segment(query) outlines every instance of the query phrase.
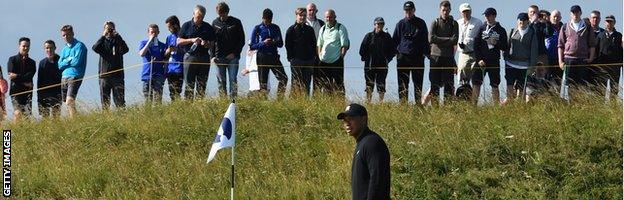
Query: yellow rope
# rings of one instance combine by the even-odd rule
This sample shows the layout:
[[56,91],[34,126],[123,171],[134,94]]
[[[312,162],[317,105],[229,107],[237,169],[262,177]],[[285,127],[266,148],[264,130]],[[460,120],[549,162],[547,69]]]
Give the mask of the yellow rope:
[[[213,63],[191,62],[179,62],[157,61],[152,61],[150,62],[137,64],[111,71],[100,74],[93,75],[74,80],[72,82],[88,80],[98,78],[102,75],[106,75],[130,69],[136,68],[142,66],[146,64],[155,63],[164,63],[162,64],[171,63],[187,64],[200,65],[206,65],[210,66]],[[341,68],[349,69],[358,68],[363,69],[363,66],[346,66],[342,67],[330,66],[287,66],[273,65],[256,65],[259,67],[279,67],[302,68],[313,68],[317,69],[324,68]],[[55,84],[39,88],[17,93],[10,96],[16,96],[20,95],[27,94],[37,91],[61,86],[63,84]],[[609,64],[599,64],[577,65],[565,65],[568,67],[585,67],[590,66],[595,67],[618,66],[622,66],[622,63],[611,63]],[[425,69],[425,67],[397,67],[397,69]],[[457,67],[434,67],[433,70],[444,69],[457,69]],[[498,67],[474,67],[479,69],[494,68],[500,68]],[[550,66],[537,66],[546,68],[553,67],[560,67],[557,65]],[[389,69],[386,67],[374,67],[371,69]],[[227,66],[230,64],[215,64],[218,66]]]

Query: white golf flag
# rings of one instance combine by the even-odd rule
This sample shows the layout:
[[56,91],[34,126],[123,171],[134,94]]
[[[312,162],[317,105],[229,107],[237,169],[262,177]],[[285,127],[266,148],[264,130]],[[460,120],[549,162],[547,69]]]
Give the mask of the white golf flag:
[[229,147],[235,147],[235,137],[236,133],[235,128],[235,112],[236,108],[235,103],[231,103],[228,108],[223,119],[211,148],[207,162],[208,163],[213,159],[216,154],[218,150]]

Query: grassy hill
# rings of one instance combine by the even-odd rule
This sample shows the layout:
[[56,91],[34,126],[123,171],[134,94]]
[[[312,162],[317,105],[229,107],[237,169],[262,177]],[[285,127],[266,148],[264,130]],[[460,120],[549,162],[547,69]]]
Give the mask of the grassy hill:
[[[599,199],[622,199],[622,105],[618,103],[606,105],[599,101],[583,101],[570,105],[550,99],[530,104],[517,103],[506,106],[475,107],[461,102],[449,103],[443,107],[420,108],[412,105],[386,104],[368,105],[371,128],[383,136],[390,149],[392,177],[391,195],[395,199]],[[178,102],[158,107],[134,107],[122,111],[85,114],[72,119],[45,120],[8,125],[13,132],[13,197],[19,199],[41,198],[46,199],[85,198],[124,199],[229,199],[230,150],[221,150],[211,164],[205,164],[209,149],[229,101],[221,100],[206,100],[193,102]],[[237,113],[236,198],[249,199],[350,199],[350,165],[355,143],[342,129],[340,121],[335,119],[336,114],[344,109],[345,103],[327,97],[311,101],[296,99],[285,101],[266,101],[254,99],[239,99]]]

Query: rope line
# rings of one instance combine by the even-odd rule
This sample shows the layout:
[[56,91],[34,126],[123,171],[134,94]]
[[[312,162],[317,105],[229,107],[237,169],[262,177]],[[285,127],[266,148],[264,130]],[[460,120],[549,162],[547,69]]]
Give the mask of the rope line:
[[[131,65],[127,67],[122,68],[99,74],[89,75],[91,76],[85,76],[79,79],[75,79],[70,82],[74,82],[94,79],[104,75],[112,74],[118,72],[126,70],[144,66],[146,64],[160,63],[164,64],[173,63],[182,64],[186,64],[210,66],[214,65],[219,66],[227,66],[231,64],[219,64],[199,62],[180,62],[158,61],[149,61],[151,62]],[[299,68],[328,69],[335,68],[354,69],[358,68],[363,69],[365,68],[362,66],[346,66],[342,67],[328,66],[323,66],[309,65],[305,66],[277,65],[256,65],[259,67],[280,67]],[[63,83],[59,83],[39,88],[21,92],[15,94],[9,95],[13,97],[51,88],[60,87]],[[575,65],[566,65],[566,68],[571,67],[597,67],[618,66],[622,66],[624,63],[610,63],[606,64],[597,64]],[[397,67],[398,70],[411,69],[425,69],[425,67]],[[457,69],[457,67],[434,67],[429,70],[452,69]],[[557,65],[551,65],[549,66],[529,66],[528,68],[540,67],[549,68],[560,67]],[[495,69],[500,67],[481,67],[477,66],[472,68],[485,69]],[[373,67],[370,69],[387,69],[390,67]]]

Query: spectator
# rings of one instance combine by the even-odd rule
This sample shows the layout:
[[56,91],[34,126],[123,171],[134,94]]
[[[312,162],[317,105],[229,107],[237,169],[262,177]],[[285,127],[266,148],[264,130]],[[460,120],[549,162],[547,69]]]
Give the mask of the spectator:
[[285,40],[285,44],[287,52],[287,58],[291,65],[292,91],[295,93],[304,94],[306,97],[310,95],[310,89],[314,67],[316,63],[316,38],[314,34],[314,29],[310,26],[306,25],[305,19],[306,17],[306,8],[297,8],[295,11],[295,24],[289,27],[286,33]]
[[239,65],[240,56],[242,49],[245,44],[245,39],[244,30],[241,21],[238,19],[229,15],[230,7],[224,2],[217,3],[216,10],[218,16],[212,23],[215,33],[216,39],[215,44],[212,49],[213,62],[217,64],[219,71],[217,75],[220,93],[224,96],[228,93],[226,89],[227,88],[226,79],[229,79],[229,92],[232,99],[236,98],[238,92],[237,81],[237,76]]
[[348,49],[349,49],[350,43],[346,27],[336,21],[336,15],[335,11],[330,9],[325,14],[326,24],[320,29],[317,45],[318,52],[320,60],[319,69],[319,73],[314,75],[319,77],[319,85],[321,89],[325,90],[331,94],[333,94],[338,91],[343,98],[345,93],[344,80],[344,58]]
[[[548,62],[548,58],[546,49],[545,40],[546,36],[552,34],[553,30],[552,26],[549,22],[548,18],[540,14],[542,13],[537,5],[531,5],[528,9],[528,13],[530,22],[530,26],[532,26],[535,31],[538,38],[538,54],[537,63],[541,63],[544,64]],[[544,69],[542,67],[535,69]]]
[[88,50],[85,45],[74,37],[75,36],[72,25],[64,25],[61,29],[61,34],[64,40],[67,44],[62,50],[60,56],[58,65],[60,70],[62,71],[61,89],[62,95],[62,100],[67,104],[70,118],[76,115],[76,98],[84,76],[86,68]]
[[520,13],[517,18],[517,27],[511,29],[509,39],[509,48],[505,54],[506,65],[505,72],[505,76],[507,83],[507,99],[502,103],[504,104],[515,98],[524,96],[525,88],[525,84],[527,80],[527,71],[531,66],[536,66],[539,50],[539,44],[537,34],[533,26],[529,25],[529,17],[527,13]]
[[316,15],[318,11],[317,8],[317,6],[313,3],[309,3],[306,7],[307,11],[306,24],[312,27],[314,31],[315,35],[315,38],[318,38],[319,32],[321,28],[321,27],[325,25],[325,22],[320,19],[318,19]]
[[18,121],[23,117],[30,117],[32,112],[32,103],[33,77],[36,72],[36,65],[34,60],[29,57],[30,43],[30,39],[26,37],[21,37],[18,42],[18,54],[9,58],[7,65],[10,82],[10,91],[9,93],[12,97],[12,102],[14,110],[14,121]]
[[592,63],[595,57],[595,51],[596,39],[592,29],[588,25],[586,21],[581,19],[582,11],[580,6],[575,5],[570,8],[571,16],[570,22],[565,24],[562,28],[558,40],[558,50],[559,64],[560,68],[565,70],[567,83],[577,88],[587,86],[589,80],[588,76],[588,69],[587,65]]
[[44,48],[46,57],[39,62],[37,85],[37,90],[39,113],[42,117],[59,117],[61,113],[62,98],[61,95],[61,72],[58,67],[59,55],[55,54],[56,47],[55,42],[51,40],[47,40],[44,44]]
[[[589,19],[590,25],[596,39],[595,50],[595,55],[594,53],[596,59],[598,57],[600,53],[598,36],[606,30],[600,27],[601,15],[600,11],[596,10],[592,10],[590,14]],[[601,73],[601,69],[599,67],[595,66],[589,66],[588,71],[588,79],[589,83],[594,90],[599,91],[602,86],[600,82],[601,82],[601,78],[600,77]]]
[[184,80],[184,68],[183,66],[185,50],[182,46],[177,43],[178,37],[180,33],[180,22],[177,16],[173,15],[166,19],[166,24],[171,34],[167,36],[166,41],[167,50],[165,52],[165,56],[168,60],[166,72],[165,76],[168,83],[169,88],[170,98],[173,101],[180,99]]
[[499,87],[500,81],[500,64],[501,52],[504,52],[508,50],[508,39],[506,30],[496,21],[497,11],[493,8],[487,8],[484,13],[487,22],[480,26],[477,30],[478,34],[475,39],[475,52],[478,68],[475,69],[472,78],[473,89],[472,92],[472,99],[474,104],[477,104],[481,88],[485,74],[487,73],[489,78],[492,95],[492,99],[496,104],[500,103]]
[[163,86],[165,78],[164,76],[165,72],[164,64],[165,52],[167,49],[166,45],[158,40],[159,28],[156,24],[150,24],[147,29],[148,39],[140,42],[139,47],[139,54],[143,59],[143,67],[141,77],[143,84],[143,94],[148,105],[154,101],[158,104],[162,102],[162,98]]
[[203,21],[206,14],[206,8],[200,5],[196,5],[194,10],[192,19],[183,24],[177,41],[178,45],[183,47],[186,53],[184,57],[184,76],[186,80],[185,93],[185,99],[192,100],[196,97],[201,98],[205,97],[206,88],[210,67],[210,60],[209,49],[211,49],[215,40],[215,35],[213,27],[208,23]]
[[397,67],[398,89],[399,97],[401,102],[407,102],[409,93],[408,92],[410,76],[411,75],[414,87],[414,96],[417,102],[420,101],[421,97],[422,86],[424,70],[424,58],[430,56],[430,46],[428,38],[429,33],[426,24],[422,19],[415,16],[415,7],[413,1],[408,1],[403,4],[403,6],[405,17],[396,24],[393,35],[393,39],[397,45]]
[[111,91],[116,107],[121,108],[125,107],[125,95],[123,55],[127,53],[129,49],[126,43],[116,30],[114,22],[108,21],[104,23],[104,30],[101,37],[99,39],[92,47],[93,51],[100,55],[99,66],[99,74],[100,92],[102,107],[105,111],[109,109],[110,105]]
[[273,16],[273,12],[268,8],[263,11],[261,24],[255,26],[252,32],[250,48],[252,50],[257,50],[257,61],[260,86],[263,95],[268,95],[268,85],[269,71],[272,71],[278,81],[278,90],[277,92],[278,98],[282,98],[285,94],[288,78],[285,72],[282,64],[279,58],[278,50],[276,49],[283,47],[283,40],[281,35],[281,31],[278,25],[272,23]]
[[622,34],[615,29],[616,20],[613,15],[610,15],[605,18],[605,31],[602,32],[597,36],[598,50],[597,58],[595,63],[609,65],[600,67],[600,70],[598,76],[598,82],[599,86],[607,86],[610,81],[611,87],[611,96],[617,96],[619,87],[620,73],[622,65],[623,50],[622,45]]
[[372,93],[376,84],[377,90],[379,94],[379,101],[383,102],[384,97],[386,90],[386,78],[388,71],[388,65],[396,53],[396,47],[389,33],[383,31],[385,23],[383,18],[377,17],[374,21],[374,30],[365,35],[359,50],[362,62],[364,60],[364,75],[366,83],[366,90],[367,100],[370,104],[372,97]]
[[457,20],[459,27],[459,33],[458,46],[457,51],[459,52],[458,59],[458,67],[459,79],[460,85],[465,85],[469,84],[471,77],[472,79],[473,68],[476,62],[475,53],[475,45],[474,41],[479,34],[478,29],[482,26],[482,21],[476,18],[471,16],[472,12],[471,6],[467,3],[460,4],[460,14],[462,15],[462,19]]
[[548,62],[547,79],[551,88],[556,89],[561,85],[561,80],[563,76],[563,71],[558,67],[558,52],[557,54],[558,49],[557,44],[558,46],[558,39],[561,28],[563,25],[560,11],[556,10],[552,10],[550,17],[550,22],[553,28],[553,32],[546,36],[545,41],[548,57]]
[[455,59],[455,50],[458,40],[459,25],[450,14],[451,9],[451,5],[449,1],[442,1],[439,7],[440,17],[437,18],[432,22],[429,34],[429,40],[431,44],[430,70],[429,77],[432,86],[422,102],[423,106],[433,99],[435,102],[441,88],[444,87],[444,96],[448,98],[453,96],[454,87],[454,71],[457,66]]

